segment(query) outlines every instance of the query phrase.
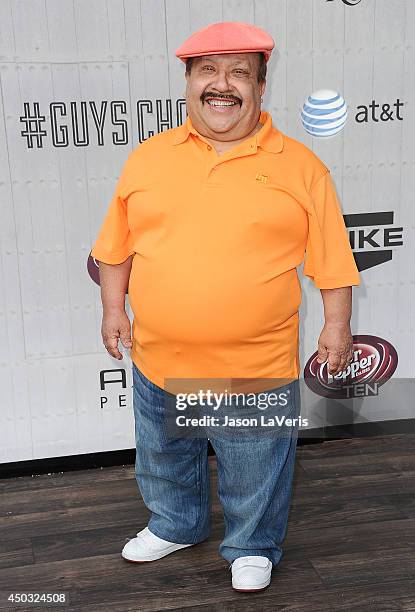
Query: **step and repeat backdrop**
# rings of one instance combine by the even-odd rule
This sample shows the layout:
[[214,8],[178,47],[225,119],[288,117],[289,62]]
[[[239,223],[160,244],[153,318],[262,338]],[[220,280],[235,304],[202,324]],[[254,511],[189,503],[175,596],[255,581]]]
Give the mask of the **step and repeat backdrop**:
[[130,448],[134,447],[131,361],[127,350],[121,362],[109,357],[101,341],[101,306],[97,262],[89,255],[128,152],[156,133],[179,125],[186,119],[184,66],[173,52],[193,31],[217,21],[243,21],[257,24],[271,33],[277,44],[269,64],[263,108],[271,113],[276,127],[310,147],[331,170],[362,281],[353,291],[354,360],[350,367],[334,379],[316,361],[317,340],[324,322],[321,293],[298,269],[302,287],[300,346],[302,394],[309,428],[368,422],[381,431],[380,422],[414,417],[415,267],[415,116],[415,2],[409,0],[101,0],[4,0],[0,1],[0,345],[0,462],[8,462]]

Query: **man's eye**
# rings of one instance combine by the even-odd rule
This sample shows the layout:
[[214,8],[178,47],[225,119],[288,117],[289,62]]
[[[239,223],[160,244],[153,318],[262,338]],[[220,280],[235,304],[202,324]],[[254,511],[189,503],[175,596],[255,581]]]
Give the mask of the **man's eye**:
[[213,69],[213,67],[211,66],[204,66],[202,69],[204,70]]
[[239,74],[246,74],[246,72],[245,71],[240,69],[236,69],[235,72]]

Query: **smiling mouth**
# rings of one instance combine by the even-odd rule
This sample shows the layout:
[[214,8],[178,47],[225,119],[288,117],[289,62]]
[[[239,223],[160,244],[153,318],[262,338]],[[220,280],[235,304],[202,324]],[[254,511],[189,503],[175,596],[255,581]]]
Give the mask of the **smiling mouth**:
[[237,100],[229,98],[217,97],[219,98],[213,97],[206,97],[204,101],[208,104],[208,106],[217,110],[227,110],[240,105],[240,102]]
[[208,106],[221,107],[229,107],[237,105],[238,104],[234,101],[227,101],[211,99],[206,101],[210,105]]

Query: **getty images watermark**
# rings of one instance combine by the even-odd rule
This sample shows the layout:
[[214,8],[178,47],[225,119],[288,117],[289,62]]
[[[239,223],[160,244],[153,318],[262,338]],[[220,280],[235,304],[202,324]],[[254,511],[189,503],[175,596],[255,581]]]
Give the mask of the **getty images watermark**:
[[[228,389],[228,379],[215,379],[192,381],[180,379],[169,379],[168,391],[165,396],[167,435],[174,438],[191,437],[234,436],[290,436],[301,427],[308,427],[308,420],[300,415],[300,396],[298,379],[294,379],[289,382],[284,379],[272,379],[270,388],[270,379],[238,379],[238,383],[233,382]],[[264,391],[253,391],[264,386],[268,388]]]

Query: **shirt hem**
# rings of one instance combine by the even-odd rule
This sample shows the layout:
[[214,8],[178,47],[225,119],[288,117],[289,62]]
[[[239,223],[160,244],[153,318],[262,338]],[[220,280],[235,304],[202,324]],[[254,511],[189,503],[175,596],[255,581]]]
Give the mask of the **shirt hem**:
[[[130,355],[131,360],[145,377],[151,382],[160,388],[160,389],[165,390],[165,378],[154,374],[140,364],[138,362],[137,356],[133,348]],[[295,361],[293,370],[292,374],[283,376],[276,376],[278,375],[264,377],[263,379],[271,379],[269,380],[278,379],[299,379],[300,377],[299,350],[297,349]],[[202,376],[198,376],[194,378],[203,378]],[[170,376],[166,378],[175,378]],[[228,376],[224,376],[224,378],[229,378]]]
[[91,256],[97,260],[106,263],[114,265],[122,263],[128,259],[132,255],[136,252],[132,251],[126,253],[118,254],[120,255],[114,254],[109,255],[97,249],[91,249]]
[[357,286],[361,284],[361,279],[355,276],[331,277],[315,277],[308,274],[303,275],[307,276],[312,279],[315,286],[320,289],[324,289],[337,288],[349,286]]
[[156,376],[149,372],[146,367],[143,366],[137,362],[137,358],[133,349],[132,349],[130,353],[131,360],[145,377],[161,389],[164,390],[165,384],[164,377]]

